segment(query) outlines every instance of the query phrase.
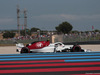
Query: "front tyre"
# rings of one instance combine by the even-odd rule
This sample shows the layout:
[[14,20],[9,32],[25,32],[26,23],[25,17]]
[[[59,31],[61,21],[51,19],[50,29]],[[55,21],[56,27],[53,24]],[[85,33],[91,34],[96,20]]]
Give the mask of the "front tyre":
[[78,45],[74,45],[72,49],[72,52],[81,52],[81,47]]
[[30,53],[30,51],[28,47],[24,47],[22,48],[20,53],[22,54],[23,53]]

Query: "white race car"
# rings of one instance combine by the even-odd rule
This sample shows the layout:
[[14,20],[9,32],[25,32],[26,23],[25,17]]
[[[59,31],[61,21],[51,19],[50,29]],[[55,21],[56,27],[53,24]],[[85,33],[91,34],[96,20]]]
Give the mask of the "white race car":
[[90,52],[91,50],[81,48],[79,45],[65,45],[62,43],[61,42],[51,43],[48,41],[37,41],[33,42],[29,44],[28,43],[25,47],[23,44],[24,43],[20,43],[16,44],[17,49],[16,50],[17,52],[24,53],[31,53],[44,52]]

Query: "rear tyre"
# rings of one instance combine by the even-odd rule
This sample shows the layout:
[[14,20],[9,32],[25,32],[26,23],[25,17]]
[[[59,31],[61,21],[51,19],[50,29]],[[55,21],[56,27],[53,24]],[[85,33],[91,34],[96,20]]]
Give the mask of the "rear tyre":
[[22,54],[23,53],[30,53],[30,51],[28,47],[24,47],[22,48],[20,53]]

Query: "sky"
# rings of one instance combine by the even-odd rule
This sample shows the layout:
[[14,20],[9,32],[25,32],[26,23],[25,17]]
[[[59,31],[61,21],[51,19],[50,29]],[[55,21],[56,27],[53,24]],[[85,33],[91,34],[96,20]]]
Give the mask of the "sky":
[[[67,21],[68,22],[73,26],[73,30],[84,31],[90,31],[92,30],[92,26],[94,26],[94,30],[96,29],[100,30],[100,0],[0,0],[0,30],[4,30],[17,29],[17,6],[18,4],[21,12],[20,15],[20,25],[22,25],[24,24],[23,11],[25,8],[27,11],[27,28],[29,29],[33,27],[40,28],[38,29],[45,30],[55,30],[55,27],[62,23],[63,22]],[[20,29],[22,29],[22,26],[20,26]]]

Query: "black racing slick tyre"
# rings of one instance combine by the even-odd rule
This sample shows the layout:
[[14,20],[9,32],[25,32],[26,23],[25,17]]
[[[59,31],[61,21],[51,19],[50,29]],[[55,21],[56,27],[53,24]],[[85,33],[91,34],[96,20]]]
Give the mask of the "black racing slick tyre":
[[30,53],[30,51],[28,47],[24,47],[22,48],[20,53],[22,54],[23,53]]
[[81,52],[81,47],[78,45],[74,45],[72,49],[73,52]]

